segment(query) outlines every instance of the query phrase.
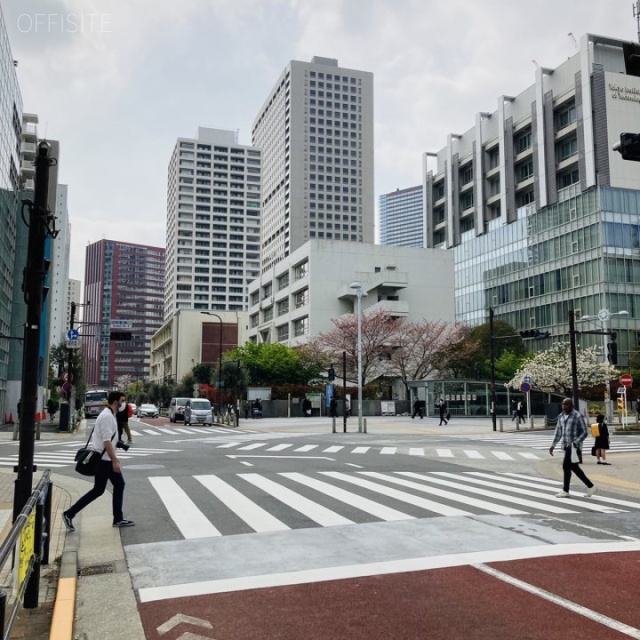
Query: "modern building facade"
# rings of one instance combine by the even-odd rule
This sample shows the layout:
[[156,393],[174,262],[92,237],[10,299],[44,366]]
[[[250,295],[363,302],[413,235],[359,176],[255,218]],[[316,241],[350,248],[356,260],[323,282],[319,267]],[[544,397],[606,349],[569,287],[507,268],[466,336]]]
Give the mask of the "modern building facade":
[[68,319],[69,300],[68,296],[69,278],[69,263],[71,236],[71,227],[68,213],[67,202],[68,186],[60,184],[57,188],[55,206],[57,236],[52,243],[51,263],[49,269],[49,332],[48,341],[50,346],[54,347],[65,341],[67,331],[69,327]]
[[404,317],[412,321],[427,320],[453,322],[455,317],[453,255],[446,251],[322,240],[311,240],[252,283],[249,289],[249,340],[253,342],[282,343],[292,346],[303,344],[319,334],[334,329],[332,318],[354,313],[357,298],[356,291],[349,286],[354,281],[360,282],[366,294],[362,299],[363,314],[382,308],[393,317]]
[[379,199],[379,216],[380,244],[387,245],[421,247],[425,247],[425,228],[423,210],[423,189],[422,184],[411,188],[399,189],[390,193],[381,195]]
[[151,354],[150,381],[160,385],[178,382],[198,364],[211,364],[217,368],[223,353],[244,344],[247,338],[247,312],[227,312],[215,313],[190,310],[180,310],[160,327],[151,339]]
[[195,138],[178,138],[169,166],[167,208],[166,298],[164,308],[164,319],[168,320],[179,310],[246,311],[246,286],[259,274],[259,263],[261,152],[255,148],[238,144],[236,132],[199,127]]
[[[86,252],[82,324],[78,326],[81,336],[86,381],[88,386],[111,386],[118,380],[128,375],[132,381],[143,380],[149,375],[151,338],[162,324],[164,295],[165,248],[106,240],[101,240],[88,246]],[[118,329],[132,333],[132,340],[111,340],[112,332]],[[130,330],[122,326],[123,321],[130,323]]]
[[[452,249],[455,255],[457,320],[472,324],[486,322],[489,308],[519,330],[537,328],[552,332],[550,340],[537,342],[536,347],[547,348],[552,341],[568,340],[568,315],[571,308],[578,318],[605,310],[615,313],[628,310],[628,316],[613,316],[607,328],[617,330],[619,362],[624,366],[637,349],[636,332],[640,327],[640,174],[638,164],[626,161],[612,149],[621,133],[640,131],[640,44],[587,34],[581,38],[579,51],[555,69],[538,67],[533,85],[516,96],[499,96],[496,111],[477,113],[474,126],[461,135],[449,135],[445,148],[424,156],[426,246]],[[580,335],[580,345],[602,345],[602,335]],[[576,329],[599,330],[607,321],[590,324],[578,320]],[[426,171],[430,155],[437,161],[437,170]]]
[[283,71],[259,111],[252,128],[252,143],[263,151],[261,257],[261,272],[265,273],[312,238],[365,243],[374,242],[373,147],[373,75],[368,72],[339,67],[337,60],[315,56],[311,62],[291,61]]
[[[81,281],[74,279],[68,279],[67,296],[67,309],[65,326],[70,328],[71,316],[71,306],[73,302],[77,306],[81,304]],[[76,315],[73,321],[81,321],[81,316],[76,308]]]

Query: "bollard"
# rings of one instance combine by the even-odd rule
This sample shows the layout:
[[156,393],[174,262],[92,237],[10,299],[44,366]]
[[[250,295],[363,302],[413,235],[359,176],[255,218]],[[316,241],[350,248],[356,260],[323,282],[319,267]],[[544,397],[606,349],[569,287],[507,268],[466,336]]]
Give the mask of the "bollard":
[[367,419],[365,418],[363,418],[363,433],[367,433]]
[[332,433],[336,433],[336,418],[334,417],[332,417]]
[[13,441],[18,440],[19,427],[18,422],[15,422],[13,428]]
[[502,432],[503,432],[503,420],[501,417],[499,420],[499,431]]
[[36,440],[40,440],[41,438],[41,423],[39,422],[36,423],[35,438]]

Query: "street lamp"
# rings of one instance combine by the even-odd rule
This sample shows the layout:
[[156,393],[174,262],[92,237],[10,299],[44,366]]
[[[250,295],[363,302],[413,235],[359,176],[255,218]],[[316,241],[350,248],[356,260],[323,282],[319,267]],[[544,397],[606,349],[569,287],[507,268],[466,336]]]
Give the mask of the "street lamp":
[[222,326],[223,322],[221,318],[218,314],[212,312],[206,311],[202,311],[201,314],[213,316],[217,318],[219,322],[219,337],[218,372],[218,403],[219,415],[221,418],[222,414],[221,392],[222,390]]
[[350,288],[356,290],[357,300],[357,347],[358,387],[358,432],[363,433],[362,406],[362,302],[361,304],[362,297],[368,295],[363,289],[363,285],[359,282],[351,282]]
[[[579,321],[592,321],[599,320],[602,324],[603,348],[603,362],[607,364],[607,339],[610,334],[608,323],[611,317],[616,316],[625,316],[629,315],[629,311],[623,310],[616,312],[611,312],[605,308],[599,311],[597,315],[584,315],[580,317]],[[605,402],[607,418],[610,419],[612,414],[611,410],[609,382],[605,382]]]

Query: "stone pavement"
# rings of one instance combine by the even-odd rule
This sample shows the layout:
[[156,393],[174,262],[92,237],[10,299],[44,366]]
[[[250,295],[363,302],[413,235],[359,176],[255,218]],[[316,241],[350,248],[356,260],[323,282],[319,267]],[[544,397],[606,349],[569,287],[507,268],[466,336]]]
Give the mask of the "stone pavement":
[[[10,636],[14,640],[70,640],[77,637],[86,640],[144,640],[144,635],[118,529],[112,528],[109,492],[85,509],[74,520],[76,533],[67,533],[62,520],[62,513],[69,505],[90,488],[91,484],[81,477],[52,473],[53,491],[50,555],[50,565],[42,567],[41,575],[39,607],[31,610],[20,609]],[[442,435],[501,435],[500,430],[494,433],[489,419],[472,419],[456,418],[447,426],[437,427],[437,419],[411,420],[404,417],[377,417],[367,419],[368,435],[384,436],[421,434],[426,437]],[[636,496],[640,491],[640,455],[636,453],[619,453],[614,455],[612,467],[596,467],[594,458],[585,456],[585,471],[595,483],[604,489]],[[241,420],[240,426],[257,431],[303,432],[308,434],[331,433],[330,419],[312,420],[293,418],[283,419]],[[0,468],[0,540],[6,538],[11,526],[15,475],[11,468]],[[560,479],[562,475],[561,458],[557,456],[538,462],[537,471],[542,476]],[[77,434],[42,429],[41,440],[78,438],[86,432],[84,423]],[[0,588],[11,591],[9,573],[0,573]],[[357,418],[351,417],[348,426],[349,437],[357,436]],[[0,442],[13,440],[11,429],[0,429]],[[515,426],[506,417],[504,421],[505,439],[515,430]],[[337,435],[341,433],[343,423],[339,418]],[[34,487],[41,476],[39,472],[34,475]],[[626,437],[617,431],[611,437]],[[588,437],[585,447],[586,452],[590,446]]]

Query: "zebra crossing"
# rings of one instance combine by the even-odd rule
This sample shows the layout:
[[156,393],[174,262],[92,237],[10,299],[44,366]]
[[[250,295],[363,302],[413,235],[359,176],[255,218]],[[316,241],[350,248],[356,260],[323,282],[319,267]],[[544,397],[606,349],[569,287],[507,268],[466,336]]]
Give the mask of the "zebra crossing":
[[282,531],[298,529],[442,517],[468,517],[488,515],[528,515],[565,516],[588,513],[611,514],[640,510],[640,502],[598,495],[588,498],[576,494],[572,499],[559,499],[554,496],[562,487],[557,481],[514,473],[464,472],[370,472],[316,471],[318,472],[242,473],[223,476],[199,475],[187,477],[156,476],[147,478],[159,501],[158,508],[163,508],[183,538],[188,539]]
[[[155,437],[167,435],[210,435],[213,433],[228,435],[237,433],[236,429],[221,427],[169,427],[151,426],[140,423],[140,427],[132,427],[130,423],[130,430],[134,438],[149,436]],[[254,431],[245,431],[245,433],[257,433]]]
[[[75,466],[75,455],[77,450],[84,445],[86,441],[75,441],[62,444],[58,442],[43,443],[39,443],[34,454],[33,460],[34,464],[42,467],[54,469]],[[149,448],[131,447],[127,453],[121,449],[118,450],[118,457],[120,461],[126,462],[153,455],[182,451],[180,449],[154,448]],[[0,457],[0,467],[12,467],[18,464],[19,453]],[[54,446],[60,448],[57,450],[52,450]]]

